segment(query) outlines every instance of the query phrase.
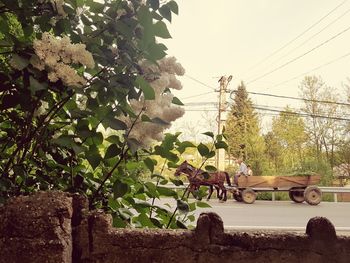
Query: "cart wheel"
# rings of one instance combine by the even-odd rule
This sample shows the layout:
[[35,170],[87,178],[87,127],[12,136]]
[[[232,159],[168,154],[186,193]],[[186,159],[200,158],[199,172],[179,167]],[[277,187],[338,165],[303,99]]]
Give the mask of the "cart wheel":
[[242,191],[242,196],[243,202],[250,204],[254,203],[254,202],[256,199],[256,194],[251,188],[247,188]]
[[317,205],[321,202],[322,198],[322,191],[316,186],[309,186],[305,189],[304,193],[304,197],[306,202],[311,205]]
[[234,193],[233,194],[233,198],[238,202],[242,202],[243,201],[241,192],[238,193],[240,194]]
[[300,188],[293,188],[289,190],[289,196],[291,200],[297,203],[301,203],[305,201],[304,193],[304,189]]

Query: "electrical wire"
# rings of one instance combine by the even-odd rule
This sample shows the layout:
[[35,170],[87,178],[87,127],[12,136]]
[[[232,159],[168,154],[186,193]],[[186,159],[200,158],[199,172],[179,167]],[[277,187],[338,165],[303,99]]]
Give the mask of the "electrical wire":
[[305,56],[310,53],[319,48],[338,37],[339,36],[350,30],[350,26],[349,26],[335,35],[325,41],[321,43],[304,53],[298,56],[293,59],[288,61],[280,66],[275,68],[274,69],[263,74],[257,77],[256,77],[252,80],[247,82],[247,84],[249,84],[261,79],[275,72],[280,69],[285,67],[290,64]]
[[309,31],[314,27],[324,20],[327,17],[331,14],[341,6],[347,2],[347,0],[346,0],[342,2],[317,21],[301,33],[291,40],[278,49],[273,52],[257,63],[251,67],[246,70],[249,71],[255,68],[260,65],[271,57],[278,53],[278,52],[282,50],[289,45]]
[[[249,92],[247,91],[248,94],[273,97],[280,98],[297,100],[304,101],[321,103],[330,104],[334,104],[344,106],[350,106],[350,103],[332,101],[324,100],[316,100],[297,97],[288,96],[271,94],[267,93],[255,92]],[[342,58],[346,57],[350,55],[350,52],[338,58],[320,66],[310,71],[312,71],[316,69],[332,63]],[[218,104],[214,102],[189,102],[184,104],[186,105],[184,106],[192,104],[197,104],[197,105],[209,103]],[[213,92],[205,92],[207,93],[198,94],[193,96],[185,97],[187,98],[182,98],[182,100],[196,97],[209,94]],[[233,99],[232,97],[233,93],[237,92],[237,90],[232,90],[230,93],[230,98]],[[280,83],[272,87],[274,87],[279,85],[283,83]],[[287,82],[291,80],[291,79],[287,81],[284,82]],[[205,83],[200,82],[204,85]],[[307,73],[303,73],[303,74],[307,74],[308,72]],[[292,78],[295,79],[296,77]]]
[[183,98],[180,99],[183,100],[187,99],[201,96],[213,93],[213,91],[209,92],[208,92],[195,95]]
[[[350,118],[345,118],[334,116],[327,116],[316,114],[311,114],[298,112],[286,111],[282,110],[278,110],[267,108],[255,106],[253,106],[254,109],[260,111],[265,111],[277,113],[279,114],[275,114],[272,116],[280,116],[281,113],[288,115],[301,117],[308,118],[306,117],[316,118],[327,119],[339,121],[349,121],[350,123]],[[189,109],[185,111],[188,112],[201,112],[205,111],[210,112],[217,112],[217,109],[212,109],[209,108],[205,109]],[[227,112],[229,110],[223,110]]]
[[[297,97],[287,96],[281,95],[277,95],[265,93],[255,92],[246,92],[249,94],[265,96],[280,98],[297,100],[304,101],[322,103],[329,104],[333,104],[345,106],[350,106],[350,103],[340,102],[323,100],[319,100],[309,99]],[[230,97],[232,99],[231,95],[235,92],[237,92],[237,90],[235,90],[231,92]]]
[[320,30],[308,38],[303,42],[286,53],[282,56],[277,59],[278,60],[273,61],[270,65],[271,66],[275,64],[290,54],[304,45],[312,39],[318,35],[333,24],[339,20],[343,17],[350,12],[350,9],[348,9],[342,14],[328,24]]
[[215,91],[216,90],[213,86],[212,88],[211,86],[204,83],[197,79],[186,74],[185,75],[185,76],[198,83],[201,84],[206,87],[211,89]]
[[[294,80],[299,78],[312,72],[329,65],[334,63],[349,56],[350,54],[350,52],[347,53],[337,58],[319,66],[312,69],[306,72],[300,74],[290,79],[283,81],[272,86],[272,88],[279,86]],[[266,88],[265,90],[267,90]]]
[[188,102],[187,104],[186,102],[184,106],[194,106],[209,105],[218,105],[218,102]]
[[276,112],[288,114],[292,115],[296,115],[302,117],[306,117],[319,118],[335,120],[344,121],[350,121],[350,119],[348,118],[343,118],[335,116],[327,116],[316,114],[310,114],[306,113],[294,112],[283,111],[266,108],[261,107],[257,107],[253,106],[254,109],[266,111]]

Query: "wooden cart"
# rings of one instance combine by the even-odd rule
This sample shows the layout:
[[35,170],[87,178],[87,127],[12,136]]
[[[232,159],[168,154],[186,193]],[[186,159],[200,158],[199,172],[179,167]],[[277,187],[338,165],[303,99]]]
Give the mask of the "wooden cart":
[[305,175],[300,176],[240,176],[238,180],[238,187],[231,187],[226,189],[234,194],[232,195],[236,201],[242,201],[250,204],[255,202],[257,192],[278,191],[288,191],[290,199],[297,203],[301,203],[305,201],[311,205],[317,205],[321,202],[322,198],[322,193],[320,189],[316,186],[320,180],[320,175]]

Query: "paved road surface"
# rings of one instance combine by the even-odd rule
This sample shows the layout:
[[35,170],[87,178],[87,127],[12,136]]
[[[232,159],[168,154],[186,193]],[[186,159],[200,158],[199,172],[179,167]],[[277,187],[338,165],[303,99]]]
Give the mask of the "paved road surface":
[[[305,203],[297,204],[290,201],[257,201],[253,204],[246,204],[230,200],[225,203],[219,203],[216,198],[208,202],[213,208],[201,208],[196,211],[196,216],[205,211],[210,211],[215,212],[220,215],[223,220],[225,228],[230,229],[264,229],[300,231],[305,231],[306,226],[309,219],[316,216],[320,216],[327,217],[335,226],[337,232],[343,234],[343,233],[350,234],[350,203],[321,202],[318,206],[311,206]],[[175,206],[175,203],[171,202],[169,203]]]

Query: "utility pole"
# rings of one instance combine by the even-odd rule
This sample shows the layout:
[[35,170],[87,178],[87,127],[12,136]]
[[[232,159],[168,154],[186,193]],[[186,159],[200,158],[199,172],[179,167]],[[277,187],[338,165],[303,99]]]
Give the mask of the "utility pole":
[[[218,120],[218,134],[221,134],[226,120],[223,113],[226,109],[226,95],[229,91],[227,87],[229,83],[232,79],[232,75],[230,75],[227,79],[226,76],[222,76],[219,80],[220,86],[219,90],[216,90],[216,92],[219,92],[219,100],[218,117],[217,122]],[[218,170],[223,171],[225,170],[225,149],[219,149],[217,150],[216,159],[216,166]]]

